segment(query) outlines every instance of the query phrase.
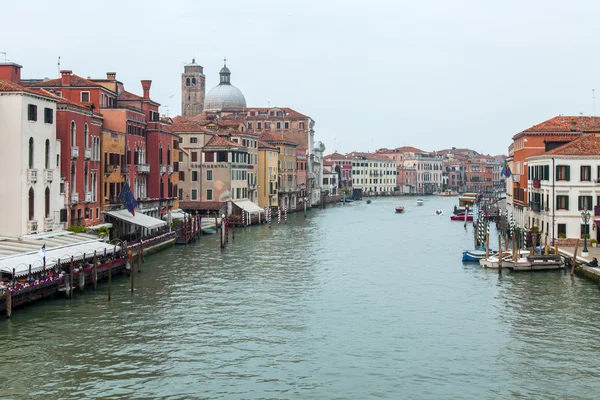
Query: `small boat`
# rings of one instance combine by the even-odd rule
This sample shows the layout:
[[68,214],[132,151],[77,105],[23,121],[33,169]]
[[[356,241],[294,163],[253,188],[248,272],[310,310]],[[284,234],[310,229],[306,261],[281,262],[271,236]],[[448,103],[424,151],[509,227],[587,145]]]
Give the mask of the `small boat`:
[[[491,269],[496,269],[500,268],[499,258],[499,254],[494,256],[490,256],[486,259],[484,258],[479,260],[480,266]],[[511,260],[512,262],[512,254],[504,253],[502,259],[502,268],[508,268],[512,265]]]
[[458,193],[454,192],[450,190],[447,190],[439,194],[439,196],[446,197],[453,197],[458,196]]
[[416,200],[417,207],[418,206],[422,206],[424,203],[423,199],[420,199],[420,198]]
[[534,255],[529,255],[525,258],[519,258],[510,268],[514,271],[546,270],[553,270],[560,269],[564,268],[564,261],[560,255],[542,255],[536,254]]
[[[465,215],[463,214],[457,214],[459,215],[454,215],[450,216],[450,219],[454,221],[465,221]],[[468,215],[467,213],[466,220],[469,221],[473,221],[473,216],[470,212]]]
[[369,199],[366,201],[366,204],[371,204],[372,201]]
[[[475,250],[467,250],[463,251],[462,260],[464,262],[478,262],[482,259],[485,259],[486,255],[486,251],[483,249],[477,249]],[[488,258],[491,256],[496,256],[497,252],[490,250],[488,254]]]
[[216,228],[214,227],[204,227],[206,228],[202,228],[202,232],[205,234],[216,234]]
[[395,212],[398,213],[403,213],[404,211],[404,206],[400,205],[397,205],[395,208]]

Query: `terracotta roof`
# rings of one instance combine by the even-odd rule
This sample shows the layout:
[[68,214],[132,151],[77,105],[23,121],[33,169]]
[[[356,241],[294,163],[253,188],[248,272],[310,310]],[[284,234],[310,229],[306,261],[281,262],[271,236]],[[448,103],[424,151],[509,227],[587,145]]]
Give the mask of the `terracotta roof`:
[[600,137],[593,135],[585,135],[546,153],[542,155],[560,155],[567,156],[571,155],[582,156],[600,156]]
[[558,116],[533,126],[513,136],[515,138],[524,134],[555,133],[569,133],[576,134],[584,132],[600,132],[600,117],[580,116]]
[[324,161],[323,164],[323,166],[327,166],[329,167],[334,166],[334,162],[330,161]]
[[[264,118],[265,116],[277,118],[308,118],[307,116],[296,111],[288,107],[247,107],[245,111],[257,111],[263,115],[251,116],[249,118]],[[283,112],[284,115],[279,117],[267,115],[271,110],[275,111],[279,110]]]
[[424,153],[424,151],[414,147],[410,146],[403,146],[398,148],[392,149],[383,148],[376,151],[378,153],[408,153]]
[[387,157],[380,154],[375,153],[359,152],[353,152],[347,155],[350,157],[359,158],[363,157],[369,160],[373,160],[384,161],[392,163],[394,161]]
[[[74,74],[70,75],[70,83],[69,87],[102,87],[102,86],[90,80],[86,79]],[[35,83],[30,86],[34,87],[62,87],[62,81],[61,77],[56,79],[53,79],[45,81]]]
[[231,142],[225,139],[224,139],[217,135],[215,135],[208,141],[204,147],[237,147],[244,148],[239,143]]
[[259,149],[266,149],[279,151],[279,148],[271,145],[259,139],[258,141],[258,145]]
[[294,146],[298,146],[298,144],[290,140],[288,140],[280,136],[268,133],[263,133],[260,135],[260,139],[266,142],[280,143],[289,144]]
[[127,91],[124,91],[119,95],[118,100],[127,101],[142,101],[145,99],[144,98]]
[[58,100],[59,98],[51,93],[45,90],[34,88],[26,87],[8,80],[0,79],[0,92],[24,92],[41,96],[54,100]]
[[216,133],[204,127],[204,125],[194,121],[188,121],[174,120],[172,126],[172,130],[175,132],[184,132],[191,133],[195,132],[200,133]]
[[348,158],[347,156],[336,152],[333,153],[325,156],[324,155],[324,159],[344,159]]

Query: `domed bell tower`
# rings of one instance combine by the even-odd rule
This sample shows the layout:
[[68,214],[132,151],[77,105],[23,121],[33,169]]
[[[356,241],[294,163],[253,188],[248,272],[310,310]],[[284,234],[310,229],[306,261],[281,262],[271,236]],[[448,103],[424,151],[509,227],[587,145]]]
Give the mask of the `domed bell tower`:
[[205,76],[203,73],[203,67],[195,63],[195,59],[193,59],[191,63],[184,66],[184,72],[182,75],[182,97],[181,116],[194,116],[200,114],[204,110],[205,88]]

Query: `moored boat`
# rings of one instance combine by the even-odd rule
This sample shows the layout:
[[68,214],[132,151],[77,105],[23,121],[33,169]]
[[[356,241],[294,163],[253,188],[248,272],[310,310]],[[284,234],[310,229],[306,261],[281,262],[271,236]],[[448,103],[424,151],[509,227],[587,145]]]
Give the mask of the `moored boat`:
[[417,207],[418,206],[422,206],[424,203],[423,199],[420,199],[420,198],[416,200]]
[[[464,212],[463,214],[451,215],[450,218],[451,220],[456,221],[465,221],[465,217]],[[468,215],[467,213],[466,220],[469,221],[473,221],[473,216],[470,212]]]
[[[491,269],[496,269],[500,268],[499,254],[494,256],[489,256],[487,259],[485,258],[479,260],[480,266]],[[511,254],[504,253],[502,259],[502,268],[509,268],[509,262],[513,259]]]
[[398,213],[403,213],[404,211],[404,206],[400,205],[397,205],[395,208],[395,212]]
[[[486,251],[481,249],[477,249],[475,250],[467,250],[463,251],[462,260],[464,262],[478,262],[482,259],[485,259],[486,255]],[[491,256],[496,256],[497,252],[490,250],[488,253],[488,258]]]

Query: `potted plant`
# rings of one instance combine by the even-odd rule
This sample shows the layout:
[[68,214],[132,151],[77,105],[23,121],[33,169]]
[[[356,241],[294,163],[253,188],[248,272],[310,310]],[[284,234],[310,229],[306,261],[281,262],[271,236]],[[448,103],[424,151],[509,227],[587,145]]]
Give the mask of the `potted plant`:
[[592,246],[593,247],[597,247],[597,242],[599,242],[595,239],[591,239],[590,242],[590,243]]
[[564,233],[559,233],[558,236],[559,239],[566,238],[566,234]]

